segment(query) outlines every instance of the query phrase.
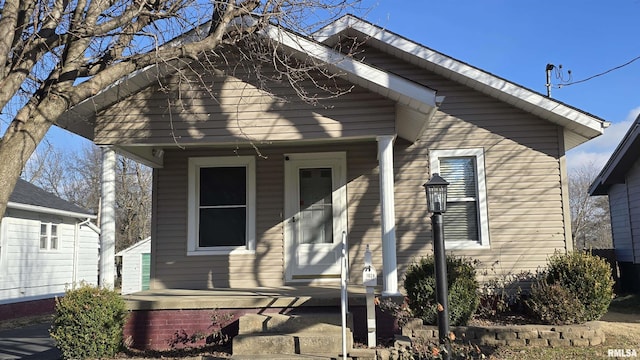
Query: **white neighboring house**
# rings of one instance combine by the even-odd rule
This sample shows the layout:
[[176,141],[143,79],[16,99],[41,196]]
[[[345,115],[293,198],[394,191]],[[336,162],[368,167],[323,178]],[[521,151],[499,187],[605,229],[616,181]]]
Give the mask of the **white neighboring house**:
[[121,273],[122,279],[121,294],[129,294],[149,289],[150,272],[151,238],[148,237],[117,253],[115,257],[122,256],[122,268]]
[[26,181],[19,179],[9,200],[6,212],[0,223],[0,307],[16,303],[53,298],[63,294],[67,286],[83,281],[87,283],[97,285],[98,279],[99,246],[99,229],[90,221],[95,221],[96,216],[89,211],[62,199]]

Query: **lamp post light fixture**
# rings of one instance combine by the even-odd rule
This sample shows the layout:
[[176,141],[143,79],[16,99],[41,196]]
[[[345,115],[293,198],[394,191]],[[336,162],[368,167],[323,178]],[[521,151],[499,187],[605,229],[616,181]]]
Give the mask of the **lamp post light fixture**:
[[436,300],[437,300],[439,343],[445,347],[444,355],[444,359],[450,359],[450,345],[447,339],[449,332],[447,269],[444,241],[443,214],[446,210],[447,194],[447,186],[450,184],[437,173],[434,173],[429,181],[424,184],[426,194],[428,211],[434,213],[431,217],[434,243],[435,272],[436,280]]

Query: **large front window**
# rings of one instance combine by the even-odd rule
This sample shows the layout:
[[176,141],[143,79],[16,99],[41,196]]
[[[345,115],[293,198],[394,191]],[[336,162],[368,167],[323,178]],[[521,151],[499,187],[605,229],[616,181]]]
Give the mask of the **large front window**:
[[189,168],[188,255],[211,255],[247,251],[253,251],[255,247],[255,161],[253,157],[245,156],[237,157],[206,157],[189,159]]
[[440,176],[450,183],[448,187],[447,210],[444,215],[445,237],[448,248],[466,248],[489,247],[489,237],[484,166],[484,155],[482,149],[458,149],[454,150],[430,150],[430,157],[431,173],[440,173]]

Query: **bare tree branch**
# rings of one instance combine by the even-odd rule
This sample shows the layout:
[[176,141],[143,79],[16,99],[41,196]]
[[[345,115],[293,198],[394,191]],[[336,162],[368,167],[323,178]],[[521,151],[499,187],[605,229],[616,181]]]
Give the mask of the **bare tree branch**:
[[[215,0],[211,2],[192,0],[5,0],[0,15],[0,104],[3,120],[10,124],[0,142],[0,215],[4,213],[9,196],[25,164],[49,129],[67,110],[135,71],[154,65],[171,69],[187,84],[204,81],[187,75],[191,63],[200,63],[209,71],[215,72],[217,67],[225,66],[229,51],[241,50],[239,67],[254,67],[255,80],[259,87],[267,87],[269,82],[286,81],[300,98],[312,103],[350,91],[331,84],[335,75],[327,72],[323,66],[291,57],[276,44],[259,33],[267,26],[288,28],[307,35],[323,21],[330,22],[349,11],[359,0]],[[210,29],[187,41],[180,38],[170,41],[207,22],[211,23]],[[268,74],[261,69],[267,65],[276,67],[275,73]],[[316,81],[315,76],[324,77],[328,81]],[[200,87],[207,88],[208,84],[200,83]],[[157,79],[161,87],[163,79]]]

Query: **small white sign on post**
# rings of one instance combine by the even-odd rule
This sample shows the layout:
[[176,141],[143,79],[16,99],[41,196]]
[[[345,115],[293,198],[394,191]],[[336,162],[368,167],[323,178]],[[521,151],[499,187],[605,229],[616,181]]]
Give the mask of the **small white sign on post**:
[[376,347],[376,323],[374,297],[374,287],[377,286],[377,272],[375,268],[372,264],[372,257],[368,244],[365,251],[363,275],[363,284],[366,290],[367,323],[368,333],[368,346],[371,348]]
[[377,272],[375,268],[371,265],[364,268],[363,273],[363,285],[366,287],[373,287],[377,286]]

